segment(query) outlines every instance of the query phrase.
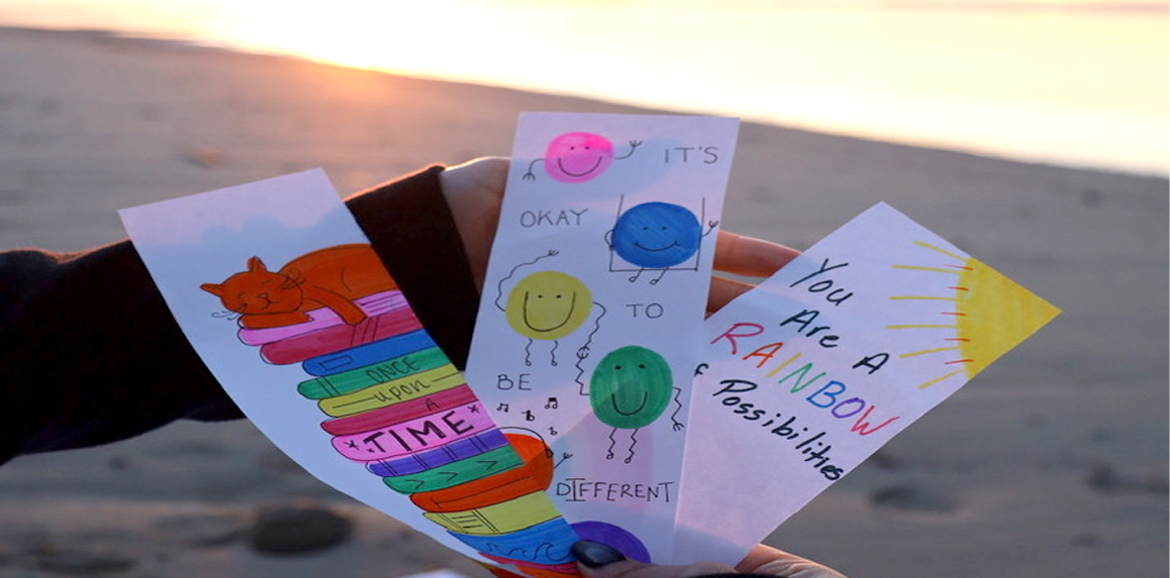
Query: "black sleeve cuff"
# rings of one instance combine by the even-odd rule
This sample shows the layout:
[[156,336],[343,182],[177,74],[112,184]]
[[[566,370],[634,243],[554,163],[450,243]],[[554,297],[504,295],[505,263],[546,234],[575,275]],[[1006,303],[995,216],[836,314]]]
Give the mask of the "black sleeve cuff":
[[[0,464],[16,455],[97,445],[132,437],[179,419],[220,420],[244,417],[183,336],[132,244],[126,241],[74,255],[32,250],[0,252],[0,367],[4,367],[5,402],[0,408]],[[347,204],[428,331],[457,366],[464,367],[479,299],[459,237],[442,193],[438,176],[443,167],[433,167],[351,197]]]
[[479,298],[459,234],[441,190],[439,175],[444,168],[434,166],[394,182],[355,195],[346,201],[357,220],[427,331],[458,368],[465,368]]

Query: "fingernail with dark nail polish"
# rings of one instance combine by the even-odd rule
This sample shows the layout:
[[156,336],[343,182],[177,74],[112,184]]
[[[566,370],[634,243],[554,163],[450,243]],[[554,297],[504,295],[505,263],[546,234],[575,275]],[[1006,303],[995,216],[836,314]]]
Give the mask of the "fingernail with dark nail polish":
[[597,568],[625,560],[627,559],[621,552],[605,544],[589,540],[579,540],[572,545],[571,552],[575,559],[589,568]]

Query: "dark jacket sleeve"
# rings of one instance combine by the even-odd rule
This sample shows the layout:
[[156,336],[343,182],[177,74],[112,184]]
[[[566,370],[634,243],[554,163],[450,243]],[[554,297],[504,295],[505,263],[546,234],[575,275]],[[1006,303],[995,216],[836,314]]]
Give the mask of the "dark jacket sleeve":
[[[182,418],[217,420],[241,418],[242,414],[211,375],[182,334],[129,240],[85,252],[65,254],[33,250],[0,251],[0,380],[5,401],[0,404],[0,463],[22,454],[96,445],[131,437]],[[345,201],[429,332],[460,368],[465,362],[478,298],[460,239],[441,192],[438,175],[442,167],[434,167],[353,196]]]

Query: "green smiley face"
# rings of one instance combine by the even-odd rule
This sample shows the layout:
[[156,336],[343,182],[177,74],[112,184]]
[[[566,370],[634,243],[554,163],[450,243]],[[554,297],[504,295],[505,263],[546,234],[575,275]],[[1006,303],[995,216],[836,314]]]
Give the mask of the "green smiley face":
[[594,412],[600,421],[615,428],[632,429],[646,426],[659,417],[668,405],[673,387],[671,370],[665,359],[654,351],[638,346],[627,346],[612,351],[601,360],[592,374],[590,384],[590,400]]

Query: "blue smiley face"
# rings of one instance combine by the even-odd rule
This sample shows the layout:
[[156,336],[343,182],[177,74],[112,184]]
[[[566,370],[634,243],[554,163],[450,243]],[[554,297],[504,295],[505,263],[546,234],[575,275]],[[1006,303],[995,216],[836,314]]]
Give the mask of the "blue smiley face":
[[630,263],[645,268],[666,268],[682,263],[694,255],[698,248],[702,237],[701,225],[694,214],[682,206],[659,202],[649,202],[631,208],[619,217],[613,231],[611,243],[618,255]]

